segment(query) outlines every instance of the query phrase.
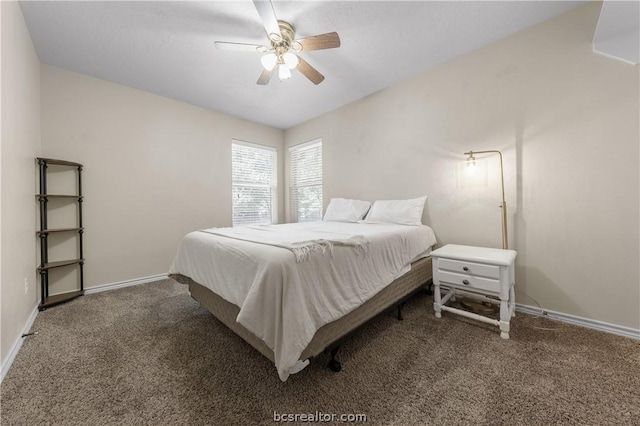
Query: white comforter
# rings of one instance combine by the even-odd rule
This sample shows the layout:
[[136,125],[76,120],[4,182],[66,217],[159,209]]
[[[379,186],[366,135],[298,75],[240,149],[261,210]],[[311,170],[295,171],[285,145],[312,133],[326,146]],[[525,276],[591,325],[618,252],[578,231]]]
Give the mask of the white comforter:
[[387,224],[363,224],[332,222],[312,222],[261,227],[270,230],[286,229],[287,235],[299,230],[305,241],[315,232],[320,240],[329,235],[336,241],[365,237],[367,242],[363,251],[360,246],[334,244],[331,250],[313,251],[305,261],[297,262],[294,253],[278,244],[271,245],[264,241],[252,242],[244,238],[233,238],[217,234],[216,230],[193,232],[185,236],[169,272],[184,275],[205,286],[229,302],[241,307],[237,321],[263,341],[273,350],[277,369],[281,380],[287,379],[302,353],[320,327],[345,315],[369,299],[407,270],[407,265],[427,253],[436,242],[432,228]]

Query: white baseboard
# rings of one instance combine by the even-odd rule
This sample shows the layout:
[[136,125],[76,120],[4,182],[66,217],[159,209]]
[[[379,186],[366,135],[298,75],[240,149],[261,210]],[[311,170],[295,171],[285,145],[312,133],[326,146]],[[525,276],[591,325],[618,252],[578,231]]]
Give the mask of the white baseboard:
[[0,369],[0,383],[3,381],[11,366],[21,347],[23,343],[23,339],[22,335],[27,334],[31,328],[35,320],[38,313],[38,309],[36,305],[31,313],[21,333],[21,335],[13,345],[8,357]]
[[538,316],[542,316],[562,322],[580,326],[622,336],[635,339],[640,339],[640,329],[637,329],[585,318],[532,306],[519,304],[516,304],[516,311]]
[[127,287],[146,283],[160,280],[168,278],[168,274],[164,273],[166,274],[161,274],[139,278],[118,282],[101,285],[85,289],[83,294],[87,295]]

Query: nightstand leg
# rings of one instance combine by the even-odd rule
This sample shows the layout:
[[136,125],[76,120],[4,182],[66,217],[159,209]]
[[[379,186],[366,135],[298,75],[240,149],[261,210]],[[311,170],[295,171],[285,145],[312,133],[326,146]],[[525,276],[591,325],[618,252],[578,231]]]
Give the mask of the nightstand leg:
[[509,339],[510,323],[509,324],[510,319],[509,308],[509,300],[501,299],[500,308],[500,322],[499,326],[501,331],[501,338],[505,339]]
[[437,318],[441,318],[441,300],[440,285],[439,281],[434,281],[434,305],[435,317]]
[[509,295],[510,299],[509,304],[509,308],[512,313],[511,312],[511,317],[515,317],[515,294],[514,285],[511,285]]

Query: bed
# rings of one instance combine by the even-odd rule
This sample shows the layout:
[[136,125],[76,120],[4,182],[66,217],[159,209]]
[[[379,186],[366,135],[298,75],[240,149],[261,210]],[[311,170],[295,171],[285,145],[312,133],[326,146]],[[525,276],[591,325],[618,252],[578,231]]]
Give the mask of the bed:
[[[433,231],[428,226],[409,226],[385,223],[373,224],[361,223],[313,222],[295,224],[252,226],[236,228],[215,228],[188,233],[184,238],[170,270],[170,276],[180,282],[188,285],[192,297],[206,308],[217,318],[274,363],[282,381],[307,365],[310,360],[328,349],[333,349],[339,340],[381,312],[399,303],[425,285],[431,277],[431,259],[428,254],[436,241]],[[333,350],[332,362],[337,363]]]

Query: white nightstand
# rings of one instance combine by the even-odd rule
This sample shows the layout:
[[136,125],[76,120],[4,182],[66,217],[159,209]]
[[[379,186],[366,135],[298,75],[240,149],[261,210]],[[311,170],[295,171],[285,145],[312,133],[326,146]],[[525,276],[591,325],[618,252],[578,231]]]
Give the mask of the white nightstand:
[[[514,287],[515,281],[514,262],[517,255],[517,251],[499,249],[454,245],[449,244],[430,253],[433,259],[434,307],[436,317],[440,319],[442,311],[446,311],[491,324],[499,326],[501,331],[501,338],[509,339],[510,319],[515,313],[515,304]],[[493,296],[500,298],[500,321],[445,305],[449,300],[462,293],[466,293],[478,298],[495,303],[496,300],[486,296]],[[441,285],[450,288],[449,292],[442,298],[440,290]]]

